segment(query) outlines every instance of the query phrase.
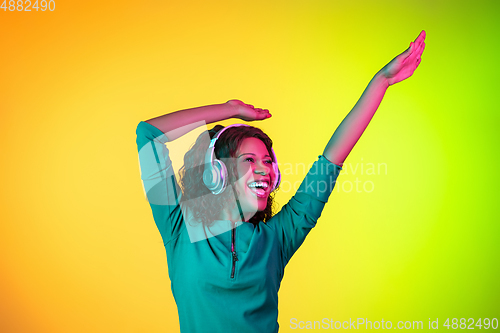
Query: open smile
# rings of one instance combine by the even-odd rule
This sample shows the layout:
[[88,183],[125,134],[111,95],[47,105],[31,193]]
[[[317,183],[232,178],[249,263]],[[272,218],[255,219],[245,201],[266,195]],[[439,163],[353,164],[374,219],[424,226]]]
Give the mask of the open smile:
[[262,198],[266,198],[268,195],[269,190],[270,186],[268,181],[254,181],[249,183],[248,184],[249,189],[250,187],[251,192],[255,194],[257,197]]

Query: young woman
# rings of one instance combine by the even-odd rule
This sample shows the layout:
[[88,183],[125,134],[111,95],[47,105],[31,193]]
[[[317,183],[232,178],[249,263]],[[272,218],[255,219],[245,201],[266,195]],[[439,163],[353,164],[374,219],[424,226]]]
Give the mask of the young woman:
[[426,33],[422,31],[408,49],[390,62],[375,75],[357,103],[339,126],[293,197],[278,213],[273,214],[273,193],[279,187],[280,175],[271,139],[259,129],[246,125],[224,127],[217,125],[206,135],[200,135],[193,147],[186,153],[179,186],[173,173],[166,143],[174,140],[201,125],[234,118],[246,121],[264,120],[272,116],[268,110],[256,108],[235,99],[223,104],[205,106],[171,113],[139,123],[136,133],[143,185],[166,250],[172,290],[178,309],[181,332],[278,332],[278,292],[286,265],[316,223],[333,188],[344,161],[364,131],[378,107],[388,87],[411,76],[420,63]]

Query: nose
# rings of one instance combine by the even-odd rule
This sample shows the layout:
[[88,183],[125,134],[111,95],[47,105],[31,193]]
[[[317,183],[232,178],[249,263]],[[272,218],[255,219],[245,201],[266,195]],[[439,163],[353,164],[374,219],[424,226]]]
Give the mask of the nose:
[[255,174],[260,174],[264,176],[270,173],[270,169],[271,170],[269,166],[265,164],[261,163],[260,163],[256,165],[254,171]]

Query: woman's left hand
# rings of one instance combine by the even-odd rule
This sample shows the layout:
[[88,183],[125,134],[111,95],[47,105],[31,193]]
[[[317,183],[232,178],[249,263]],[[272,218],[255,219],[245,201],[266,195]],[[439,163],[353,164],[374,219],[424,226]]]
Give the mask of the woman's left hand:
[[424,42],[426,35],[425,31],[422,31],[413,43],[411,43],[408,49],[396,57],[383,68],[380,72],[387,80],[390,86],[406,79],[412,75],[421,62],[421,56],[425,47],[425,42]]

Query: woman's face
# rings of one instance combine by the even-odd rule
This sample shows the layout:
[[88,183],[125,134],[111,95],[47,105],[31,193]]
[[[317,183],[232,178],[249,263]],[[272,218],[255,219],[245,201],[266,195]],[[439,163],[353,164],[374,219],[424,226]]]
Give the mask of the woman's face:
[[268,199],[275,176],[272,165],[272,159],[264,143],[258,138],[251,137],[244,139],[236,155],[236,159],[238,175],[238,179],[235,184],[235,188],[239,194],[239,199],[242,210],[245,215],[252,213],[252,217],[257,211],[261,211],[266,208]]

